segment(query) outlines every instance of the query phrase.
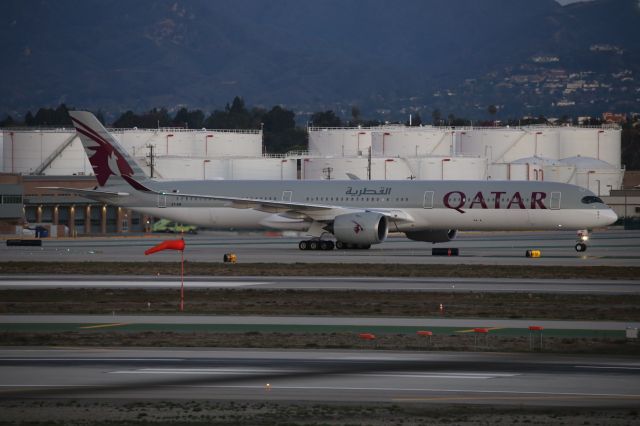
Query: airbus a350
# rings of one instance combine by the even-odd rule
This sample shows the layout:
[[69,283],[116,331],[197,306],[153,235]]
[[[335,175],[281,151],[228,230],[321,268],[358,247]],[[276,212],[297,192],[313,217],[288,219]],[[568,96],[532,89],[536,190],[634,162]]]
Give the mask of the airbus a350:
[[[406,181],[328,180],[312,181],[290,180],[227,181],[223,180],[151,180],[91,112],[73,111],[70,115],[87,154],[98,182],[95,189],[53,188],[154,216],[206,227],[293,230],[306,232],[309,238],[299,242],[299,249],[366,248],[385,241],[389,232],[403,233],[412,240],[436,243],[447,242],[455,238],[457,230],[583,230],[610,225],[617,220],[616,214],[595,194],[584,188],[564,183],[532,181]],[[586,242],[579,238],[575,246],[577,252],[586,250]]]

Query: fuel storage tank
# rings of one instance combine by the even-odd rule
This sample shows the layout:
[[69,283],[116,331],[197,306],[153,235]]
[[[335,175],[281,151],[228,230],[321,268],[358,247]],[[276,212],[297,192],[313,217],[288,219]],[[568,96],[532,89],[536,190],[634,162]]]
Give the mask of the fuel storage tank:
[[311,127],[308,129],[309,139],[309,152],[318,156],[367,156],[369,148],[371,147],[371,139],[372,129],[368,128],[317,128]]

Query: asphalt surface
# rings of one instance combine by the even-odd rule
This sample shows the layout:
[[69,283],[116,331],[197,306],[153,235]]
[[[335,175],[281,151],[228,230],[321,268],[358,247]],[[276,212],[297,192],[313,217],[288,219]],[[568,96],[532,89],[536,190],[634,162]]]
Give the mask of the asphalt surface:
[[640,364],[636,358],[580,356],[560,356],[544,354],[454,353],[425,353],[350,351],[284,351],[169,349],[57,349],[1,348],[0,353],[0,398],[32,397],[221,400],[280,400],[287,401],[392,402],[502,404],[524,406],[637,406],[640,402]]
[[[445,292],[507,292],[567,294],[640,294],[640,280],[563,279],[515,279],[493,278],[384,278],[369,277],[365,278],[349,277],[261,277],[185,277],[185,289],[235,288],[321,290],[363,290]],[[17,276],[0,276],[0,289],[77,288],[148,289],[177,288],[181,283],[174,277],[119,276],[111,277],[79,276],[57,276],[53,278],[31,275]]]
[[[230,252],[237,254],[239,262],[254,263],[282,263],[311,262],[421,264],[477,264],[500,265],[553,265],[576,266],[584,265],[635,266],[640,265],[640,231],[604,230],[592,232],[587,252],[579,253],[574,250],[576,233],[568,231],[546,232],[526,232],[462,233],[452,242],[434,245],[429,243],[411,241],[402,237],[390,237],[383,244],[375,245],[369,250],[302,251],[296,247],[302,238],[265,236],[261,234],[238,236],[228,233],[213,233],[185,236],[186,245],[185,259],[190,261],[211,262],[221,262],[224,254]],[[43,247],[8,247],[0,244],[0,258],[4,261],[149,261],[176,261],[180,256],[174,252],[159,252],[150,257],[143,254],[146,249],[165,239],[179,238],[179,235],[138,236],[103,239],[99,238],[55,239],[43,240]],[[431,256],[433,247],[459,248],[460,256]],[[541,258],[526,258],[525,252],[532,249],[541,250]]]
[[213,315],[75,315],[56,314],[58,315],[0,315],[0,330],[4,324],[34,324],[39,325],[66,324],[101,324],[113,326],[111,330],[116,330],[121,326],[136,324],[191,325],[205,324],[212,325],[261,325],[304,326],[341,326],[428,327],[458,327],[469,328],[478,327],[501,328],[521,328],[526,329],[532,325],[542,326],[546,329],[577,330],[613,330],[622,331],[629,327],[640,328],[640,322],[600,321],[580,321],[496,319],[485,318],[477,319],[420,318],[376,317],[333,317],[311,316],[235,316]]

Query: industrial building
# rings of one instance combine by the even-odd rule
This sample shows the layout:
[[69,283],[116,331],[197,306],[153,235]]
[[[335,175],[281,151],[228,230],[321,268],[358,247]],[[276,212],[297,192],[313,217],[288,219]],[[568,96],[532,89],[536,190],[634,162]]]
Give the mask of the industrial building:
[[[581,185],[602,196],[621,189],[624,173],[621,163],[621,129],[615,125],[598,127],[544,126],[485,128],[411,127],[392,125],[379,127],[323,128],[309,127],[309,151],[285,155],[267,155],[263,153],[262,132],[257,130],[196,130],[176,128],[110,130],[128,152],[151,177],[173,179],[306,179],[346,179],[350,178],[396,180],[412,179],[429,180],[524,180],[555,181]],[[52,193],[38,188],[45,186],[93,187],[96,183],[90,165],[74,129],[3,129],[0,138],[0,173],[7,174],[0,179],[0,190],[8,201],[20,199],[24,206],[19,218],[15,206],[2,205],[0,212],[4,232],[26,220],[30,224],[50,224],[58,235],[99,234],[148,231],[150,218],[78,197]]]

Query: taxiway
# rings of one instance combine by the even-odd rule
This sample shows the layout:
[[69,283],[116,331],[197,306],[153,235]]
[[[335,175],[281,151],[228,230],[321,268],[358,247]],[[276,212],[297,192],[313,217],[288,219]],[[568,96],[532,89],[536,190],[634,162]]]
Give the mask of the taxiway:
[[545,354],[441,353],[346,351],[279,351],[176,349],[50,349],[1,348],[0,353],[0,398],[26,397],[168,399],[325,401],[356,402],[370,401],[393,402],[450,403],[581,406],[637,406],[640,401],[640,365],[635,358],[549,355]]

